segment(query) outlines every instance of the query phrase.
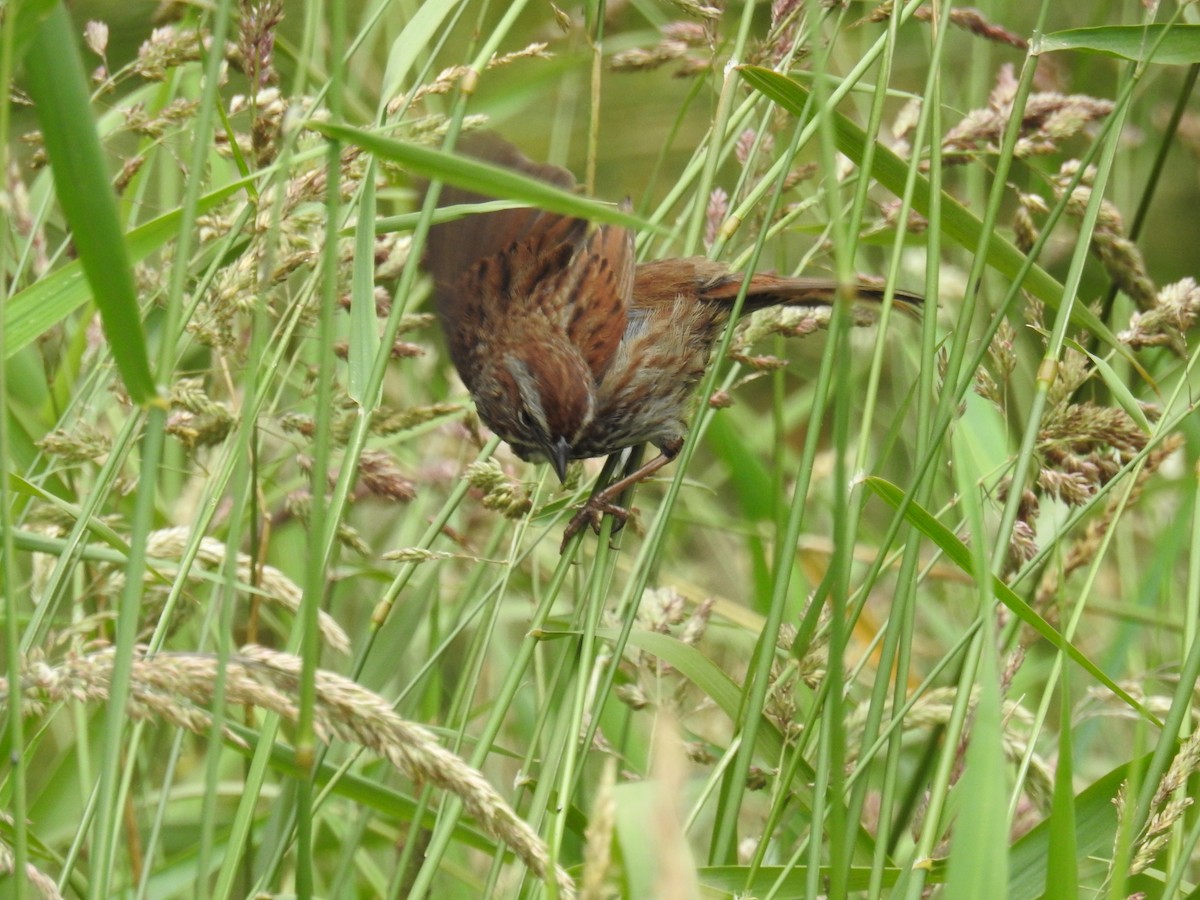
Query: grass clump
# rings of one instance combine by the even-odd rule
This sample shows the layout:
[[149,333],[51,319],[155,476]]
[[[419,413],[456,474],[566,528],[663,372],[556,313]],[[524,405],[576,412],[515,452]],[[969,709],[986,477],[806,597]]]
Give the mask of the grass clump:
[[[0,433],[5,739],[0,860],[8,892],[52,896],[687,896],[1186,896],[1197,879],[1193,699],[1199,670],[1195,391],[1194,137],[1185,33],[1193,7],[1096,11],[998,4],[949,14],[934,6],[611,4],[609,8],[400,2],[359,9],[267,2],[165,8],[158,23],[17,11],[0,22],[6,218],[1,247],[5,415]],[[706,253],[735,267],[851,278],[861,272],[927,295],[925,316],[761,315],[730,334],[699,395],[691,435],[678,461],[637,492],[627,528],[559,545],[563,526],[606,463],[581,464],[563,489],[485,432],[440,345],[418,259],[435,210],[416,203],[420,179],[464,177],[444,145],[482,127],[579,173],[589,196],[549,198],[584,216],[638,219],[640,259]],[[593,202],[630,196],[633,213]]]

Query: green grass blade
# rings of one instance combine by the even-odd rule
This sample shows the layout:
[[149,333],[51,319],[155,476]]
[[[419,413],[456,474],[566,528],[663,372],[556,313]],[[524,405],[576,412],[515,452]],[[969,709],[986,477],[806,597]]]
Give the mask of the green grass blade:
[[350,318],[350,336],[348,365],[349,393],[351,397],[365,407],[371,408],[378,404],[378,396],[365,397],[380,340],[375,305],[374,279],[375,225],[376,200],[374,183],[376,166],[373,160],[368,165],[368,173],[363,182],[361,202],[358,208],[352,278]]
[[[752,872],[749,866],[703,866],[697,870],[700,883],[711,891],[721,891],[733,896],[759,897],[772,896],[769,892],[774,890],[777,897],[805,897],[809,869],[805,865],[785,869],[780,866],[762,866]],[[863,867],[851,867],[846,883],[848,890],[865,891],[871,883],[871,871]],[[945,861],[937,860],[930,863],[926,881],[931,884],[944,883],[946,876]],[[888,866],[883,870],[880,886],[888,888],[894,887],[900,879],[901,870]],[[831,868],[822,867],[818,879],[822,884],[830,877]]]
[[84,71],[70,17],[61,4],[43,22],[30,45],[26,60],[27,87],[35,102],[60,205],[70,228],[82,267],[100,312],[113,357],[132,400],[143,404],[156,397],[132,271],[100,142],[93,122]]
[[[994,590],[998,599],[1019,618],[1130,706],[1156,725],[1161,725],[1160,720],[1140,702],[1118,685],[1063,636],[998,577],[991,576]],[[913,502],[905,503],[905,493],[894,484],[874,475],[863,479],[867,487],[895,509],[904,509],[905,518],[920,532],[936,544],[955,565],[975,578],[973,557],[968,547],[928,511]]]
[[[3,313],[6,319],[7,342],[5,348],[6,358],[12,357],[93,297],[91,285],[85,275],[82,263],[76,259],[11,297]],[[166,244],[177,232],[183,213],[181,209],[175,209],[137,227],[128,234],[126,244],[130,260],[135,264]],[[240,179],[207,194],[199,200],[198,213],[204,213],[214,208],[234,194],[249,187],[251,179]]]
[[[1077,825],[1072,785],[1074,771],[1071,711],[1069,703],[1060,703],[1060,721],[1057,762],[1055,769],[1054,790],[1048,829],[1049,833],[1047,877],[1047,897],[1075,897],[1079,895],[1078,866]],[[1060,689],[1063,697],[1069,697],[1069,668],[1062,667],[1060,677]]]
[[1076,341],[1067,339],[1067,345],[1088,356],[1096,368],[1106,387],[1127,414],[1148,434],[1153,434],[1153,428],[1141,405],[1124,380],[1105,359],[1099,356],[1091,353]]
[[557,213],[640,230],[660,230],[648,222],[622,210],[618,206],[588,199],[538,180],[474,159],[388,138],[366,131],[336,124],[309,123],[311,128],[327,136],[352,144],[377,156],[399,164],[417,176],[439,180],[489,196],[517,200]]
[[[771,70],[752,66],[744,66],[739,70],[746,82],[795,115],[801,114],[809,94],[808,90],[792,80]],[[978,245],[982,226],[980,220],[956,199],[943,192],[941,199],[943,233],[956,243],[973,252]],[[910,165],[888,148],[877,143],[870,174],[877,181],[898,196],[902,196]],[[1009,279],[1017,278],[1027,257],[1014,245],[999,234],[991,236],[988,253],[988,265]],[[1061,305],[1063,286],[1041,267],[1034,264],[1026,275],[1022,286],[1054,310]],[[862,159],[866,140],[865,132],[845,116],[832,111],[837,149],[852,159]],[[1129,351],[1097,316],[1083,305],[1075,304],[1071,317],[1072,323],[1091,332],[1124,355],[1129,355]],[[932,190],[926,177],[918,176],[913,194],[913,208],[923,215],[929,216]]]
[[[1095,780],[1074,798],[1076,860],[1081,861],[1093,856],[1111,857],[1119,817],[1113,802],[1122,785],[1131,780],[1135,782],[1150,761],[1149,754],[1121,765]],[[1014,844],[1009,855],[1010,875],[1008,900],[1037,900],[1059,896],[1046,893],[1049,856],[1052,848],[1050,820],[1040,823]]]
[[1042,53],[1077,50],[1145,63],[1169,65],[1184,65],[1200,63],[1200,25],[1177,25],[1153,24],[1151,25],[1107,26],[1061,30],[1044,35],[1037,49]]
[[1008,850],[1009,828],[1007,810],[1008,778],[1004,749],[1004,726],[999,691],[999,668],[994,644],[985,638],[980,668],[975,681],[978,686],[979,696],[966,753],[965,771],[955,790],[958,813],[949,858],[947,896],[969,900],[1007,900]]
[[16,14],[13,42],[16,60],[20,60],[25,49],[33,42],[44,20],[53,12],[57,5],[57,0],[27,0],[21,3],[8,5],[6,11]]

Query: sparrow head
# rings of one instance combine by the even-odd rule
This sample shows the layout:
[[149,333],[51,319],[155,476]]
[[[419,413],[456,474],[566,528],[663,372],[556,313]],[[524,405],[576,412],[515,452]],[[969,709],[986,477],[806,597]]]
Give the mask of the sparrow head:
[[569,462],[573,459],[575,442],[592,420],[595,403],[595,379],[578,349],[570,341],[539,335],[503,355],[490,380],[495,390],[477,390],[476,399],[481,418],[524,459],[549,461],[561,481],[565,480]]

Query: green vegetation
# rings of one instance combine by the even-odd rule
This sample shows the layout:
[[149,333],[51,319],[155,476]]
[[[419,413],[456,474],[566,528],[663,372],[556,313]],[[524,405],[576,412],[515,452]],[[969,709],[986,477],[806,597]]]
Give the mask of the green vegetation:
[[[348,6],[269,1],[164,6],[159,23],[128,10],[20,2],[0,14],[0,130],[5,180],[0,248],[0,577],[3,647],[0,896],[899,897],[1187,897],[1197,890],[1200,816],[1191,806],[1200,760],[1192,710],[1200,667],[1200,436],[1195,419],[1200,122],[1190,101],[1200,63],[1200,15],[1193,4],[990,4],[950,11],[914,2],[703,5],[689,0],[570,5],[412,0]],[[417,189],[428,178],[490,188],[505,199],[638,226],[639,258],[709,254],[738,269],[880,279],[928,295],[925,317],[763,313],[731,331],[702,388],[692,431],[679,459],[637,490],[627,527],[560,543],[565,524],[610,461],[577,465],[568,491],[485,432],[443,349],[417,259],[434,211]],[[578,173],[587,195],[574,196],[463,161],[443,148],[481,126]]]

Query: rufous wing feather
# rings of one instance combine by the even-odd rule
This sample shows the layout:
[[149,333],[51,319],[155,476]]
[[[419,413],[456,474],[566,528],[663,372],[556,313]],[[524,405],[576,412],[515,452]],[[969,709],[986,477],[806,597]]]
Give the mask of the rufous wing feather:
[[[471,215],[433,226],[428,235],[423,263],[435,281],[435,300],[444,314],[466,300],[453,288],[460,276],[482,259],[495,255],[532,235],[558,230],[569,231],[573,226],[570,218],[533,208],[519,208]],[[523,173],[566,190],[574,190],[576,183],[573,175],[562,167],[536,163],[526,158],[514,147],[493,134],[483,132],[463,136],[456,152]],[[440,208],[498,199],[444,184],[437,200]]]
[[577,262],[581,271],[566,328],[569,339],[580,351],[598,382],[610,366],[625,332],[629,305],[633,291],[635,267],[633,233],[628,229],[615,226],[604,226],[593,231]]

